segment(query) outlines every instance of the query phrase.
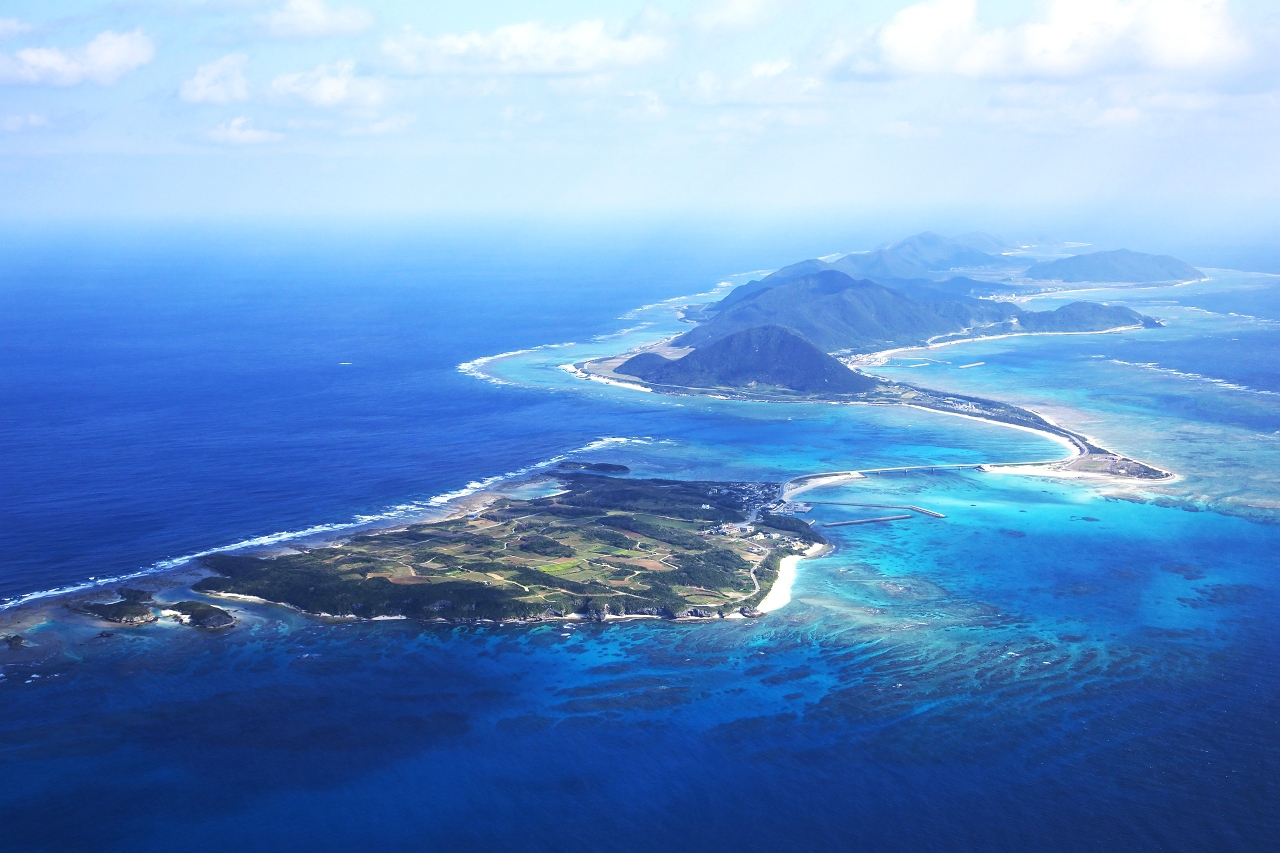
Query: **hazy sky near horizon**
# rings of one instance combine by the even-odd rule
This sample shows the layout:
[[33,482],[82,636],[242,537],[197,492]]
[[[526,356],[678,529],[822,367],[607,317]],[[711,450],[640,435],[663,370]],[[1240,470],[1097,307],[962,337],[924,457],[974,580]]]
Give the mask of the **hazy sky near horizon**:
[[1274,0],[928,0],[924,3],[742,0],[439,3],[360,0],[39,0],[7,0],[0,13],[0,213],[11,219],[114,216],[361,215],[810,216],[832,210],[865,220],[962,217],[1050,221],[1053,215],[1133,217],[1275,233],[1280,189],[1280,14]]

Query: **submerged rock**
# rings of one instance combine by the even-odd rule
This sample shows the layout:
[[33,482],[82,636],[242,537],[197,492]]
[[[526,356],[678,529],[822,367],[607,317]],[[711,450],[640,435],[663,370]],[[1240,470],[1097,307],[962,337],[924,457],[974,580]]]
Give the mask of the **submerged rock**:
[[20,635],[11,635],[5,638],[5,642],[11,650],[23,649],[26,645],[26,640]]

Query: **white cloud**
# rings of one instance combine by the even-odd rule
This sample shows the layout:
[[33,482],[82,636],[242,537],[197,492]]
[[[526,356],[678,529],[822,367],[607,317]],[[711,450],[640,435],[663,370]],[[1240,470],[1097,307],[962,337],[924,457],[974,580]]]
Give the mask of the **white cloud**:
[[670,112],[658,93],[651,90],[642,90],[627,93],[629,97],[634,99],[632,106],[624,108],[619,112],[622,116],[632,118],[656,119],[665,117]]
[[415,120],[413,116],[405,115],[399,115],[386,118],[368,125],[362,132],[372,135],[381,135],[398,132],[407,129]]
[[208,137],[214,141],[238,145],[271,143],[282,140],[284,135],[276,132],[254,129],[249,118],[242,116],[233,119],[210,131]]
[[47,117],[35,114],[26,115],[11,115],[4,118],[0,123],[0,127],[7,132],[14,133],[35,128],[49,127],[49,123]]
[[699,27],[705,29],[730,28],[743,28],[753,26],[762,20],[772,3],[771,0],[719,0],[719,2],[711,3],[693,16],[694,23]]
[[84,47],[65,51],[57,48],[30,48],[17,51],[13,57],[0,55],[0,82],[11,82],[68,86],[88,81],[104,85],[112,84],[125,74],[150,62],[155,53],[152,41],[140,29],[128,33],[102,32]]
[[897,120],[892,120],[883,124],[879,129],[882,134],[903,139],[910,139],[934,137],[938,135],[938,129],[930,127],[922,127],[907,121]]
[[25,32],[31,31],[34,26],[22,22],[17,19],[7,18],[0,18],[0,37],[7,37]]
[[930,0],[902,9],[882,27],[876,37],[874,55],[857,57],[854,70],[904,74],[948,73],[972,77],[1069,77],[1102,71],[1203,69],[1226,64],[1248,53],[1247,41],[1235,33],[1225,0],[1050,0],[1040,18],[1009,29],[984,29],[978,24],[976,0]]
[[812,106],[824,83],[818,78],[798,73],[791,61],[785,60],[755,62],[746,73],[726,80],[711,71],[702,71],[683,85],[693,102],[705,105],[787,105]]
[[370,106],[380,103],[383,99],[382,86],[378,81],[366,78],[357,77],[354,72],[354,61],[346,60],[331,65],[322,64],[311,72],[280,75],[272,83],[272,91],[278,95],[299,97],[316,106],[334,107],[346,105],[357,106]]
[[753,77],[762,78],[773,78],[783,73],[791,67],[790,61],[786,60],[777,60],[779,61],[763,62],[757,63],[752,66],[751,73]]
[[641,64],[662,57],[667,43],[659,37],[641,33],[618,37],[608,34],[602,21],[583,21],[561,30],[548,29],[535,22],[500,27],[488,35],[476,33],[429,38],[407,28],[400,37],[386,40],[383,47],[385,52],[400,61],[406,70],[418,73],[466,72],[526,74],[582,74],[613,67]]
[[270,34],[281,38],[302,39],[357,33],[374,25],[374,18],[368,11],[357,7],[345,7],[330,9],[323,0],[288,0],[283,7],[269,14],[259,16],[259,20],[267,29]]
[[180,88],[180,95],[183,100],[194,103],[204,103],[225,104],[235,101],[247,100],[248,94],[247,82],[243,74],[249,58],[243,54],[231,54],[197,68],[195,75],[190,79],[183,82]]
[[925,72],[938,71],[953,63],[964,44],[972,40],[975,27],[976,7],[974,0],[930,0],[899,11],[881,30],[877,40],[882,62],[900,72]]

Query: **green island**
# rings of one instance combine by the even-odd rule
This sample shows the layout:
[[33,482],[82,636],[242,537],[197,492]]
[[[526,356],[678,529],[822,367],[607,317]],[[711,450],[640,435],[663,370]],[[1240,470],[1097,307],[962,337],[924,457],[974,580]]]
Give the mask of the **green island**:
[[[1006,335],[1116,332],[1158,328],[1162,322],[1120,305],[1076,301],[1048,311],[1028,311],[1008,299],[1042,280],[1136,282],[1201,278],[1203,273],[1173,258],[1121,251],[1091,253],[1032,265],[1018,282],[1005,275],[1018,260],[984,251],[1000,243],[986,234],[951,240],[927,232],[872,252],[801,261],[734,289],[718,302],[688,308],[683,316],[695,328],[635,351],[567,366],[578,377],[641,387],[657,393],[772,402],[809,402],[902,405],[1011,425],[1061,439],[1073,449],[1067,459],[1047,463],[1011,461],[806,474],[780,484],[630,479],[625,465],[565,460],[553,476],[562,490],[531,501],[491,495],[484,510],[445,520],[362,534],[334,544],[272,555],[214,553],[199,561],[210,574],[191,588],[211,596],[240,597],[287,605],[309,614],[346,618],[412,618],[456,622],[641,617],[704,619],[761,615],[758,608],[777,579],[783,560],[827,543],[811,526],[790,515],[795,493],[853,477],[926,469],[1029,465],[1062,471],[1157,481],[1174,475],[1112,451],[1025,408],[998,401],[889,381],[857,370],[896,351]],[[123,625],[145,625],[164,615],[203,629],[234,625],[233,615],[204,601],[157,604],[146,591],[121,588],[118,601],[68,604],[76,612]],[[949,274],[959,266],[1004,279],[980,280]]]
[[[567,366],[574,375],[671,395],[696,395],[769,402],[808,402],[904,405],[1029,429],[1064,441],[1072,447],[1071,457],[1050,463],[994,461],[990,465],[1048,465],[1056,470],[1143,480],[1164,480],[1174,475],[1113,451],[1028,409],[998,401],[895,382],[861,372],[858,367],[881,362],[893,351],[1003,335],[1096,333],[1160,328],[1161,322],[1123,306],[1077,301],[1050,311],[1027,311],[1010,302],[971,296],[972,291],[1004,287],[954,277],[946,281],[908,280],[887,276],[856,280],[848,273],[861,271],[869,257],[848,255],[830,263],[817,259],[803,261],[736,288],[718,302],[687,310],[683,319],[697,323],[691,331],[635,350]],[[973,250],[925,233],[887,250],[941,262],[972,261]],[[1130,263],[1171,269],[1180,275],[1200,274],[1172,258],[1099,252],[1090,263]]]
[[[692,395],[765,402],[812,402],[907,406],[1001,423],[1064,439],[1073,449],[1072,457],[1050,464],[1058,470],[1144,480],[1165,480],[1173,474],[1104,448],[1087,437],[1052,422],[1031,410],[1003,402],[884,380],[855,371],[789,330],[764,327],[736,333],[710,346],[671,358],[672,347],[659,345],[638,354],[628,354],[573,364],[574,373],[582,378],[636,385],[667,395]],[[747,356],[732,346],[739,337],[750,337],[755,345]],[[992,460],[991,465],[1040,465],[1010,460]],[[837,370],[851,377],[837,379]]]
[[778,575],[781,560],[826,542],[803,521],[763,510],[777,504],[778,484],[626,479],[567,468],[553,475],[563,489],[552,496],[529,500],[499,498],[478,513],[459,518],[358,535],[334,545],[269,557],[215,553],[201,560],[215,574],[195,583],[194,590],[212,595],[245,596],[288,605],[310,614],[371,619],[397,617],[454,621],[534,621],[559,618],[661,617],[698,619],[753,615]]
[[73,600],[66,605],[68,610],[130,628],[158,621],[157,610],[161,616],[171,616],[181,623],[198,628],[213,629],[229,627],[235,623],[235,619],[229,612],[207,602],[191,600],[172,603],[157,602],[150,591],[126,587],[115,590],[119,600],[111,602],[96,602],[80,600]]

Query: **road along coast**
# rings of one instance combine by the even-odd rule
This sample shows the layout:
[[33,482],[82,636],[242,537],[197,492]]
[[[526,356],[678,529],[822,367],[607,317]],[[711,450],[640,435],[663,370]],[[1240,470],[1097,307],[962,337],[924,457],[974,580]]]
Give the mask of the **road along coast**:
[[[883,380],[870,390],[861,393],[832,395],[796,392],[781,388],[695,387],[656,384],[616,372],[617,367],[640,352],[654,351],[647,349],[562,366],[571,376],[587,381],[601,381],[615,386],[674,396],[698,396],[720,399],[778,403],[822,403],[840,405],[860,405],[903,406],[994,423],[1035,433],[1062,444],[1069,450],[1066,457],[1050,460],[998,460],[959,466],[916,466],[877,470],[872,473],[889,473],[950,467],[1073,477],[1104,477],[1135,481],[1172,481],[1175,475],[1158,467],[1107,449],[1085,435],[1066,428],[1036,411],[999,401]],[[665,341],[658,347],[670,352],[669,345]]]

